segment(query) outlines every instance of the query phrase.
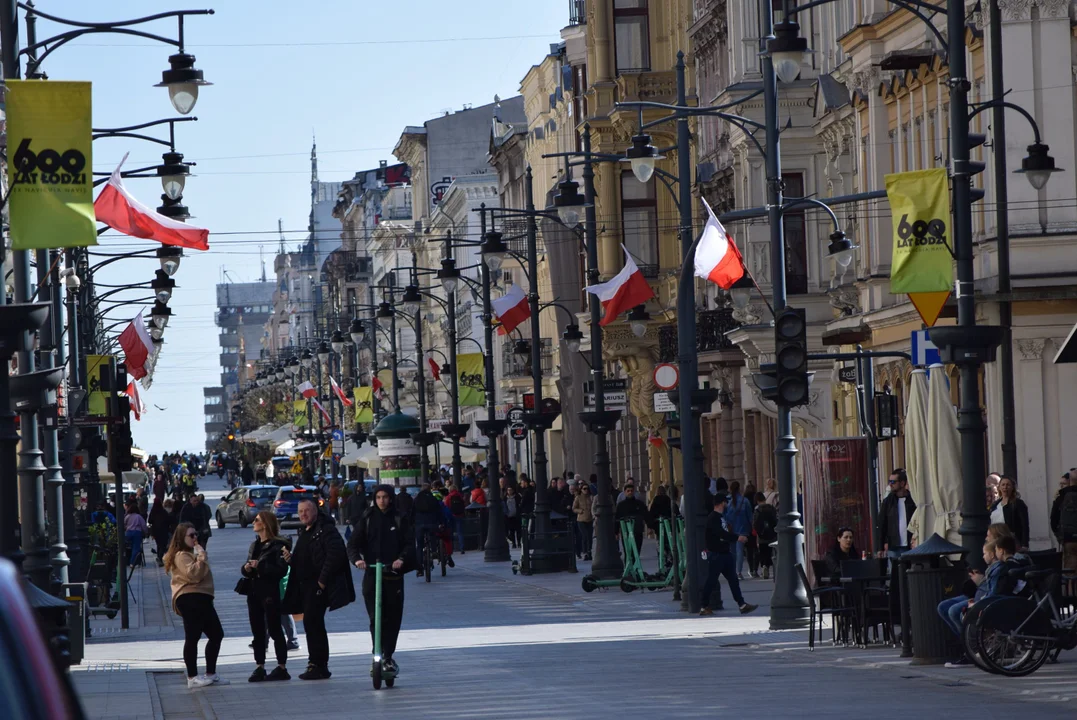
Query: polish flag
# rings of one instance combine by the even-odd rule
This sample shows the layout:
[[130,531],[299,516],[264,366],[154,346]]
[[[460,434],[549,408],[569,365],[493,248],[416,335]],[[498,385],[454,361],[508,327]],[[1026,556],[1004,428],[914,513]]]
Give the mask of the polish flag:
[[148,372],[146,366],[148,360],[153,351],[154,345],[151,337],[145,326],[141,311],[129,324],[119,336],[118,341],[124,352],[127,372],[133,379],[138,380],[146,376]]
[[325,422],[330,422],[330,416],[317,398],[311,397],[311,404],[319,411]]
[[438,364],[433,357],[428,357],[427,360],[433,377],[435,381],[440,381],[440,368]]
[[375,373],[372,377],[372,388],[373,392],[378,392],[382,389],[383,385]]
[[614,321],[618,315],[644,303],[655,296],[653,291],[627,251],[622,243],[626,264],[619,273],[607,282],[585,287],[586,291],[597,296],[605,312],[599,325],[604,326]]
[[147,409],[142,401],[135,381],[130,381],[126,389],[126,394],[130,402],[130,407],[136,421],[140,421],[141,414]]
[[649,433],[648,440],[650,444],[657,448],[661,448],[664,443],[663,439],[660,435]]
[[297,387],[297,392],[304,398],[313,398],[318,394],[317,391],[309,381],[305,381]]
[[329,380],[332,389],[345,407],[351,407],[353,404],[352,400],[348,398],[341,388],[331,376]]
[[94,203],[94,210],[97,220],[119,232],[130,236],[155,240],[163,244],[208,251],[209,230],[192,226],[165,216],[142,204],[129,193],[122,182],[120,170],[127,155],[113,173]]
[[511,285],[505,295],[492,301],[491,305],[495,316],[501,324],[498,328],[498,334],[506,335],[531,316],[527,297],[521,287],[517,285]]
[[729,289],[744,276],[744,266],[742,257],[733,239],[718,220],[709,205],[703,200],[709,216],[697,245],[695,256],[695,266],[694,275],[709,280],[725,290]]

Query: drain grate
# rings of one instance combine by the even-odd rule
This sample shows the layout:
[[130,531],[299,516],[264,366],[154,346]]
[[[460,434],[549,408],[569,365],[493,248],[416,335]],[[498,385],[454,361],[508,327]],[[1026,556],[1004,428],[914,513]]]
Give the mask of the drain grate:
[[130,672],[130,665],[127,663],[90,663],[84,667],[84,672]]

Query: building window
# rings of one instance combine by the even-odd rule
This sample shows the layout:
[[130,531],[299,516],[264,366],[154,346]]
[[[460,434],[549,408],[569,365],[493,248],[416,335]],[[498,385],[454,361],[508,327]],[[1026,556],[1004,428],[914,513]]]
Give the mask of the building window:
[[[783,220],[785,247],[786,289],[788,294],[806,294],[808,290],[808,279],[806,241],[806,217],[803,209],[793,209],[783,214]],[[784,194],[786,198],[804,197],[804,177],[802,173],[789,173],[782,176],[784,183]]]
[[622,221],[624,244],[645,277],[656,277],[659,268],[657,212],[654,177],[647,183],[640,183],[629,169],[622,172],[621,190],[622,194]]
[[[580,65],[572,68],[572,105],[574,117],[574,123],[577,127],[584,122],[587,116],[587,103],[585,95],[587,88],[586,65]],[[575,146],[577,151],[582,151],[582,135],[576,131],[575,136]]]
[[615,32],[615,47],[616,69],[618,73],[650,70],[648,0],[614,0],[613,9]]

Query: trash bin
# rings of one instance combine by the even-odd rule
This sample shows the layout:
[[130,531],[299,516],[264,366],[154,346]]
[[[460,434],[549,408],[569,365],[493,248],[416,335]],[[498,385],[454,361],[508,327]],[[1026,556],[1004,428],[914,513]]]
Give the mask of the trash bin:
[[907,598],[908,610],[901,615],[910,618],[911,626],[908,630],[912,641],[912,665],[942,664],[958,656],[962,650],[960,641],[942,620],[937,611],[937,606],[941,601],[958,595],[967,576],[967,566],[964,560],[952,561],[946,556],[966,554],[964,548],[951,543],[934,533],[926,542],[902,554],[899,561],[904,565],[907,590],[902,599]]
[[486,521],[485,517],[487,510],[485,506],[474,504],[466,508],[463,526],[463,534],[464,550],[468,551],[479,550],[484,546],[484,532]]

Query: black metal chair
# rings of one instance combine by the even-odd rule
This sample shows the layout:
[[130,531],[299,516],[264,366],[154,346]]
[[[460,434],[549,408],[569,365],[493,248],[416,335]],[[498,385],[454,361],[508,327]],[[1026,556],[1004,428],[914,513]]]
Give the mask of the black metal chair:
[[818,634],[820,643],[823,639],[823,616],[830,615],[833,635],[833,642],[837,645],[839,634],[847,644],[848,632],[848,620],[853,610],[842,603],[843,589],[839,587],[833,587],[827,586],[812,588],[802,564],[797,563],[796,570],[805,590],[809,604],[810,615],[809,634],[809,650],[814,652],[816,629],[816,619],[819,615]]
[[889,593],[887,586],[886,560],[882,559],[866,559],[842,561],[842,577],[852,580],[848,589],[857,614],[855,626],[857,645],[864,647],[868,644],[867,631],[871,629],[874,641],[879,642],[881,627],[882,639],[889,644],[893,644],[893,618]]

